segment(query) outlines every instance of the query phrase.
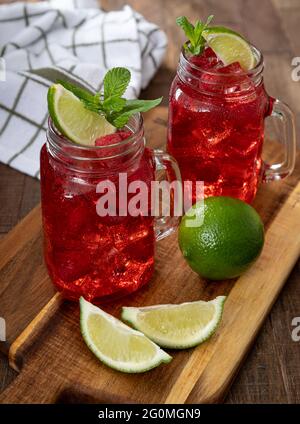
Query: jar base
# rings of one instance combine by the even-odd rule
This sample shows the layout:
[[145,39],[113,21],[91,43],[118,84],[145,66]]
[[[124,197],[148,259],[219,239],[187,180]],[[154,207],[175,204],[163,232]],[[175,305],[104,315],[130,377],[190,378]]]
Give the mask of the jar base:
[[139,285],[134,285],[129,288],[131,289],[121,289],[107,295],[102,295],[82,293],[75,293],[74,291],[63,288],[59,285],[54,282],[53,283],[55,287],[64,299],[75,302],[78,302],[81,296],[85,298],[86,300],[95,304],[104,304],[114,302],[126,297],[137,292],[139,290],[145,286],[150,283],[152,277],[155,270],[151,270],[148,274],[147,278],[141,281]]

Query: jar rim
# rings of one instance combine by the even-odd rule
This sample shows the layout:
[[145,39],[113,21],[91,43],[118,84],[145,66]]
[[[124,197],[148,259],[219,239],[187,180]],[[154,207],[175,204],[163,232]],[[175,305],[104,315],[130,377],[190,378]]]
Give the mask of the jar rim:
[[[183,47],[180,54],[180,63],[187,65],[192,69],[208,75],[222,77],[233,77],[237,74],[233,72],[231,73],[224,73],[216,71],[204,69],[203,67],[193,64],[195,63],[190,62]],[[255,45],[249,44],[256,58],[256,66],[245,73],[251,78],[255,78],[257,76],[263,71],[264,67],[264,58],[262,53]]]
[[49,114],[48,119],[48,133],[52,139],[57,142],[57,141],[63,146],[71,147],[77,152],[81,151],[92,152],[98,152],[102,150],[120,147],[135,141],[136,137],[142,133],[144,124],[143,118],[140,113],[136,113],[130,118],[135,120],[137,127],[134,129],[130,127],[128,128],[132,131],[132,135],[123,140],[116,143],[112,143],[101,146],[90,146],[82,145],[78,143],[74,142],[67,137],[63,135],[59,132]]
[[47,139],[47,150],[52,157],[60,161],[68,164],[68,167],[73,167],[73,169],[80,170],[81,164],[85,164],[90,163],[91,166],[83,172],[92,172],[92,166],[96,167],[93,171],[98,172],[99,163],[105,164],[109,164],[111,160],[123,157],[125,161],[129,162],[141,152],[145,146],[143,119],[140,113],[132,115],[126,127],[128,131],[132,131],[131,135],[125,139],[118,142],[114,142],[103,146],[85,146],[73,142],[59,132],[52,121],[50,116],[48,122],[48,127],[46,135]]

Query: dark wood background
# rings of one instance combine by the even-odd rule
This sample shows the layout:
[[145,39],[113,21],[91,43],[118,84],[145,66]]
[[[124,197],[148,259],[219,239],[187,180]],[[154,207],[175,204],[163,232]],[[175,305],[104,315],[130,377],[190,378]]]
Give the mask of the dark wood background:
[[[102,0],[102,5],[106,10],[117,9],[127,3],[131,5],[148,19],[160,25],[168,35],[169,45],[163,65],[143,96],[152,98],[163,95],[165,104],[167,104],[168,92],[176,68],[180,46],[184,39],[175,24],[175,18],[180,15],[185,15],[193,19],[198,17],[205,18],[210,14],[214,14],[216,23],[226,25],[241,32],[263,51],[266,63],[265,76],[266,86],[270,94],[287,102],[296,113],[298,140],[300,133],[300,82],[292,82],[291,73],[292,69],[291,62],[293,57],[300,56],[300,0],[126,0]],[[300,342],[294,342],[291,337],[292,326],[291,322],[293,318],[300,315],[300,261],[298,261],[286,284],[284,289],[256,340],[255,344],[227,397],[226,403],[300,403]],[[31,178],[0,164],[0,239],[39,202],[39,182]],[[8,366],[6,358],[0,355],[0,392],[14,379],[15,374]],[[9,1],[0,0],[1,4]]]

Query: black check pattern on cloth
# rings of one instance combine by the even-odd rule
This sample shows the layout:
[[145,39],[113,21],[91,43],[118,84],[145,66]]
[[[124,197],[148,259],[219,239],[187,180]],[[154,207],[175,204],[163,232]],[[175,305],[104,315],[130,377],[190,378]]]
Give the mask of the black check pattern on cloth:
[[48,114],[46,100],[48,87],[58,79],[67,79],[92,91],[102,90],[103,77],[107,70],[115,66],[124,66],[130,69],[132,76],[131,82],[125,95],[129,98],[137,98],[142,88],[146,87],[162,62],[167,43],[165,34],[154,24],[147,21],[130,7],[126,6],[119,11],[105,12],[99,7],[97,0],[52,0],[35,3],[25,3],[19,2],[0,6],[0,58],[5,61],[6,73],[6,81],[0,81],[0,161],[39,179],[39,152],[45,141]]

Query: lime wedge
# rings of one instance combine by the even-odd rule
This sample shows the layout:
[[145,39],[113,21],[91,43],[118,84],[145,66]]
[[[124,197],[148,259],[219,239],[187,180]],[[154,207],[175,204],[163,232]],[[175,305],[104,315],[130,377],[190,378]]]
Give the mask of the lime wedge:
[[62,134],[72,141],[87,146],[94,146],[97,138],[116,132],[116,128],[111,125],[105,118],[105,117],[85,108],[82,102],[71,92],[66,89],[60,84],[53,84],[48,91],[48,107],[50,116],[56,127]]
[[88,302],[82,297],[80,299],[80,322],[82,335],[88,347],[96,356],[101,361],[108,366],[119,371],[130,373],[138,373],[147,371],[163,363],[167,363],[171,361],[172,357],[162,350],[156,344],[151,341],[143,334],[129,327],[117,319],[95,306]]
[[256,63],[256,59],[250,46],[246,40],[239,34],[225,27],[211,27],[203,31],[202,35],[211,48],[225,65],[230,65],[230,64],[238,61],[243,70],[247,71],[253,68]]
[[209,302],[201,301],[185,303],[174,305],[171,304],[145,307],[141,308],[129,307],[122,307],[122,319],[128,322],[152,340],[162,347],[177,349],[183,349],[195,346],[207,340],[215,331],[221,319],[224,303],[226,297],[220,296]]

